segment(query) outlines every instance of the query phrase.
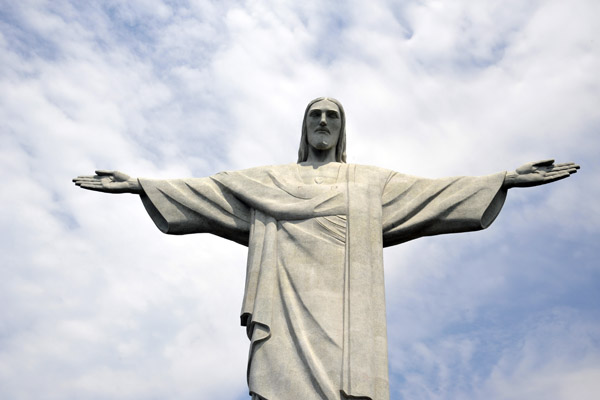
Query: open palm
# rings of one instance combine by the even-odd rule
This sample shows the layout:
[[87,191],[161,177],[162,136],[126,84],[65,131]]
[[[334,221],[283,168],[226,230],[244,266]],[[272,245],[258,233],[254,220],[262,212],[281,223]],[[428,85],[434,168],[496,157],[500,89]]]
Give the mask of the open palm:
[[78,186],[85,189],[109,193],[141,193],[141,188],[136,179],[132,179],[129,175],[118,171],[96,170],[96,175],[90,176],[79,176],[72,181]]
[[518,168],[513,172],[507,173],[505,180],[505,187],[529,187],[541,185],[549,183],[569,177],[572,174],[576,173],[580,166],[572,162],[555,164],[553,159],[527,163]]

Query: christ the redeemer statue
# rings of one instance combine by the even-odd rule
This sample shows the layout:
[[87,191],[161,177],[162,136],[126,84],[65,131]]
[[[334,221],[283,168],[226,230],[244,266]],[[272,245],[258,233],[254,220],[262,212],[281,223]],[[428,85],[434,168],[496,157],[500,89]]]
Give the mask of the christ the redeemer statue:
[[168,234],[211,233],[247,246],[248,254],[245,291],[240,319],[251,341],[247,374],[250,395],[255,399],[292,400],[389,399],[388,369],[382,249],[423,236],[479,230],[489,226],[501,210],[508,188],[540,185],[566,178],[580,167],[573,163],[555,164],[550,160],[526,164],[513,172],[501,172],[490,176],[425,179],[374,167],[346,163],[345,116],[342,105],[333,98],[319,98],[310,102],[305,111],[298,163],[219,173],[211,177],[167,180],[134,179],[121,172],[98,170],[95,176],[80,176],[73,181],[82,188],[110,193],[131,193],[140,195],[147,212],[160,230]]

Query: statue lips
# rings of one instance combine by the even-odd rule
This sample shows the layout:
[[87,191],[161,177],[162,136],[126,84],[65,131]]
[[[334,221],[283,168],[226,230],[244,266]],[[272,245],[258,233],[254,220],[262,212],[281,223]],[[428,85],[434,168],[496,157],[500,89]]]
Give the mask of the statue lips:
[[325,127],[321,127],[321,128],[315,130],[316,133],[323,133],[330,134],[330,133],[329,129]]

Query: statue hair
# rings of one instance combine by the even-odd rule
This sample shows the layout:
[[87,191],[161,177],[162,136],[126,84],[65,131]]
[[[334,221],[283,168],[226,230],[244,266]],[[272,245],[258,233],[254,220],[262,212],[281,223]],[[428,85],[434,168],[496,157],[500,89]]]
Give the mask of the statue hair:
[[298,163],[304,162],[308,159],[309,147],[307,135],[307,126],[306,122],[309,111],[312,105],[320,101],[326,100],[336,104],[339,110],[341,121],[340,133],[336,147],[335,157],[337,162],[346,163],[346,143],[345,120],[345,113],[343,107],[339,101],[333,98],[327,97],[320,97],[311,101],[307,106],[303,118],[301,138],[298,154]]

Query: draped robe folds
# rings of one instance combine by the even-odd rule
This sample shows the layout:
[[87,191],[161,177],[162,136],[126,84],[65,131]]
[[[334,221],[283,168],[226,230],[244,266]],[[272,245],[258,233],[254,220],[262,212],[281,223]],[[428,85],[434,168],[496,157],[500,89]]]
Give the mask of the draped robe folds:
[[212,177],[169,180],[139,179],[144,191],[142,202],[158,228],[168,234],[211,233],[248,246],[246,283],[241,319],[251,341],[247,374],[250,393],[269,400],[362,398],[376,400],[389,400],[388,368],[382,248],[424,236],[484,229],[495,219],[503,204],[506,192],[501,189],[505,173],[479,177],[455,177],[439,179],[424,179],[374,167],[338,163],[337,178],[330,182],[317,179],[309,183],[302,179],[297,163],[216,174]]

